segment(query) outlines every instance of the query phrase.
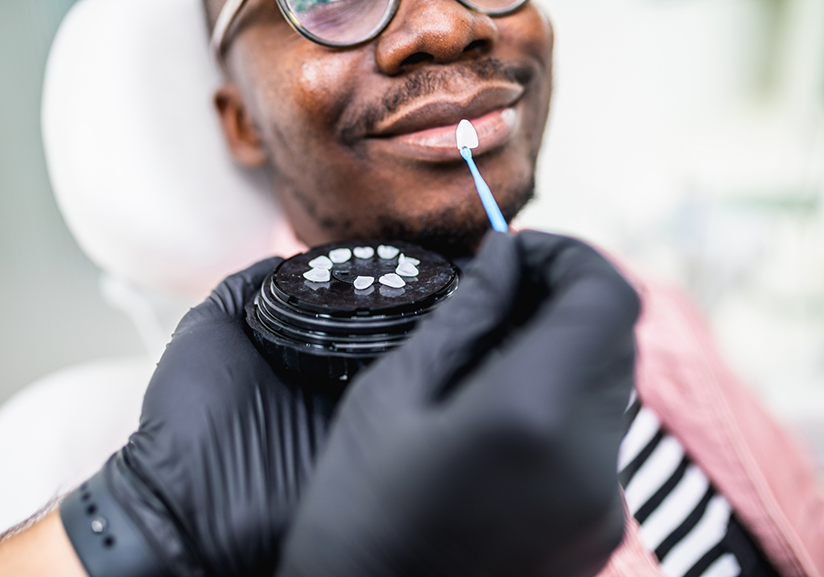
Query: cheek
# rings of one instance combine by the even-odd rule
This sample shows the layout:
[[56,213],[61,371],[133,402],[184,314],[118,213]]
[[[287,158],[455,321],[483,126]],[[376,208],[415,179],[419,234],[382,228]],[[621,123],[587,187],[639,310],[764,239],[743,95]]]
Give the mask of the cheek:
[[322,58],[312,58],[304,60],[301,64],[295,67],[286,78],[290,79],[290,85],[289,93],[299,107],[306,119],[313,123],[320,121],[326,123],[337,116],[339,110],[349,90],[349,79],[346,72],[349,68],[347,59],[341,55],[332,54]]
[[512,15],[498,20],[502,38],[507,38],[506,42],[518,53],[532,57],[547,71],[551,69],[554,40],[554,31],[550,21],[545,12],[534,3],[530,2],[521,10]]
[[507,55],[531,59],[538,71],[524,104],[524,136],[530,144],[529,157],[535,158],[542,139],[549,110],[552,88],[554,32],[549,18],[534,2],[530,2],[520,11],[508,17],[501,19],[501,37],[504,41]]
[[[264,27],[252,29],[241,39],[245,66],[239,68],[256,121],[263,130],[283,131],[293,137],[295,132],[320,130],[336,117],[351,88],[353,59],[351,54],[346,51],[336,51],[324,48],[300,37],[290,30],[282,30],[287,25],[283,22],[281,26]],[[301,141],[290,143],[301,146]]]
[[[305,163],[307,158],[313,158],[335,139],[334,128],[352,93],[357,76],[350,55],[326,52],[315,56],[302,54],[299,58],[287,54],[281,67],[259,94],[261,126],[274,149],[276,159],[291,165],[295,170],[303,170],[298,166]],[[281,170],[292,172],[289,168],[281,166]]]

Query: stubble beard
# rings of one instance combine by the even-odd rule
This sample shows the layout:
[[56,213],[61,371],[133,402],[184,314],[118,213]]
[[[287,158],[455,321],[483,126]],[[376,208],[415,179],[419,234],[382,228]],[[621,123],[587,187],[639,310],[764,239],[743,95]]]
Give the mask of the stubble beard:
[[[478,197],[477,205],[471,209],[462,209],[450,208],[433,215],[411,218],[402,215],[392,214],[381,215],[376,221],[373,234],[367,233],[358,236],[377,238],[383,240],[400,240],[413,243],[451,258],[455,258],[473,254],[479,247],[484,236],[491,228],[489,220]],[[500,205],[501,211],[508,222],[512,220],[528,202],[534,198],[535,188],[533,176],[526,185],[509,191],[500,197],[510,199]]]

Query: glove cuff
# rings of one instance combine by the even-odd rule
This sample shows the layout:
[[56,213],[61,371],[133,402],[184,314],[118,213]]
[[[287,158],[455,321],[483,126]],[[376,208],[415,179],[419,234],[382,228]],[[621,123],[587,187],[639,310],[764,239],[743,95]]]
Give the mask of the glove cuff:
[[89,577],[175,577],[138,527],[113,496],[106,479],[107,468],[105,468],[67,496],[60,506],[60,516],[67,534]]
[[122,454],[118,453],[111,458],[100,471],[66,498],[60,508],[61,519],[72,544],[90,577],[203,577],[205,572],[190,551],[172,520],[172,516],[163,504],[131,471],[124,461]]

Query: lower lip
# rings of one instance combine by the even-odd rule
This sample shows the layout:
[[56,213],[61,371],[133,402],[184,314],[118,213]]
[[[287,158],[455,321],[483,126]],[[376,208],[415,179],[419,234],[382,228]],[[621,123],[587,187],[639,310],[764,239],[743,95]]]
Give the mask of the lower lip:
[[[454,161],[462,158],[456,142],[456,132],[458,124],[454,124],[385,138],[377,138],[373,140],[382,142],[392,148],[395,153],[415,160],[432,161]],[[473,156],[477,156],[500,147],[513,139],[520,125],[520,114],[517,108],[512,107],[497,110],[474,119],[469,119],[478,134],[479,146],[473,150]]]

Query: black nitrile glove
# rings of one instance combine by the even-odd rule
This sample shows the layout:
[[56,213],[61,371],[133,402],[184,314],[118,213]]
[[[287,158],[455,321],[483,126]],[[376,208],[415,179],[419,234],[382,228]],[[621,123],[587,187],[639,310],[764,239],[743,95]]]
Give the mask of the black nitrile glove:
[[632,387],[634,359],[633,326],[639,311],[638,296],[606,260],[586,245],[565,237],[529,232],[514,237],[496,233],[490,236],[455,296],[425,321],[407,345],[377,362],[358,377],[345,396],[284,545],[278,577],[369,577],[564,576],[594,574],[606,561],[623,535],[623,510],[616,471],[617,453],[622,434],[622,416]]
[[96,476],[64,500],[60,513],[70,538],[91,577],[138,577],[212,575],[248,577],[273,574],[281,538],[299,496],[299,490],[312,468],[314,456],[340,392],[334,389],[305,389],[296,385],[294,377],[274,372],[247,338],[244,305],[280,260],[269,259],[225,280],[204,303],[191,310],[181,321],[154,374],[145,397],[139,430]]

